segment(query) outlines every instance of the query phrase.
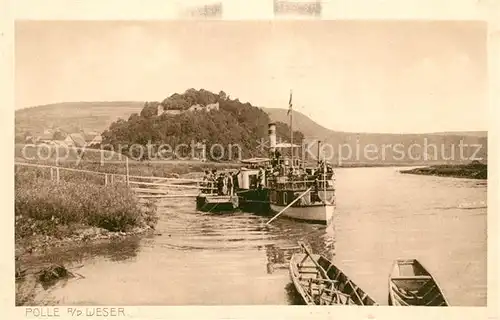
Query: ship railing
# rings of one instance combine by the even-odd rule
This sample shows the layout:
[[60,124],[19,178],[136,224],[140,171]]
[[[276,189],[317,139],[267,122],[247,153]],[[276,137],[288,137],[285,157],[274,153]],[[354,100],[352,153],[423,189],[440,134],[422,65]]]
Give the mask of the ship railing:
[[205,182],[201,182],[200,187],[201,192],[205,194],[217,194],[218,192],[218,188],[216,187],[216,183],[211,181],[203,181]]
[[332,184],[332,180],[296,180],[298,181],[275,182],[271,182],[269,186],[279,190],[287,189],[288,190],[295,190],[306,189],[312,186],[316,186],[320,189],[324,189],[326,187],[327,190],[330,191],[334,189],[334,187]]

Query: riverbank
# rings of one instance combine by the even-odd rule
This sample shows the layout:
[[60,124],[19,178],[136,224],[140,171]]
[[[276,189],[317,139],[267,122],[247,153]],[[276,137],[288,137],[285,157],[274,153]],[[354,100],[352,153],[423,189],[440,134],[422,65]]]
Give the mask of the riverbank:
[[155,204],[151,202],[141,202],[129,188],[123,183],[100,185],[85,180],[67,181],[62,180],[58,182],[45,179],[37,174],[38,172],[24,168],[16,171],[15,180],[15,250],[16,272],[16,305],[25,305],[33,303],[34,293],[38,287],[61,278],[68,277],[71,273],[56,260],[48,264],[35,267],[32,262],[58,251],[69,250],[91,244],[118,241],[128,237],[153,233],[158,217]]
[[61,239],[51,236],[35,236],[26,241],[16,241],[15,272],[15,300],[16,306],[38,305],[51,305],[51,301],[39,300],[36,295],[61,281],[66,281],[72,278],[79,278],[84,277],[73,271],[79,267],[71,267],[71,261],[79,260],[77,255],[92,255],[98,252],[108,250],[123,243],[137,241],[142,237],[154,235],[154,228],[147,226],[142,226],[126,232],[111,232],[105,229],[90,227],[83,227],[70,236]]
[[477,179],[487,179],[487,165],[477,162],[471,162],[473,163],[462,165],[438,165],[426,167],[400,171],[401,173],[406,174],[411,174],[426,175],[448,177],[462,178]]

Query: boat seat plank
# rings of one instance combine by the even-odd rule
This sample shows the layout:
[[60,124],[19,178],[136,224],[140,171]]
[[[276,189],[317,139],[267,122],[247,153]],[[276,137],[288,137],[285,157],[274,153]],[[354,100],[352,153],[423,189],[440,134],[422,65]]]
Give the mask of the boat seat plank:
[[312,280],[315,282],[321,282],[332,283],[334,284],[340,282],[336,280],[327,279],[319,278],[317,279]]
[[350,295],[344,293],[339,291],[340,290],[332,289],[334,290],[330,289],[325,289],[324,291],[326,292],[338,294],[338,295],[343,296],[347,298],[350,298]]
[[316,266],[315,266],[309,265],[311,266],[298,266],[299,269],[307,269],[312,268],[316,269]]
[[392,279],[390,280],[429,280],[433,278],[430,276],[395,276],[390,278]]
[[306,260],[307,260],[308,256],[304,257],[301,261],[301,262],[298,263],[297,266],[300,267],[303,265]]

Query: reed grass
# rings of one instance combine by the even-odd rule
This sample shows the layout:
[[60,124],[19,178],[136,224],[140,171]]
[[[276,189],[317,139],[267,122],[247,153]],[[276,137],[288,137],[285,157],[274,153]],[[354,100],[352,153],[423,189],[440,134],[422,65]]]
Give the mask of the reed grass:
[[96,227],[112,231],[126,231],[139,227],[156,223],[156,206],[144,206],[129,188],[124,184],[115,184],[101,185],[75,178],[79,181],[53,181],[40,177],[40,171],[32,170],[24,170],[16,173],[15,186],[15,238],[20,239],[35,235],[46,235],[62,238],[71,234],[80,227]]

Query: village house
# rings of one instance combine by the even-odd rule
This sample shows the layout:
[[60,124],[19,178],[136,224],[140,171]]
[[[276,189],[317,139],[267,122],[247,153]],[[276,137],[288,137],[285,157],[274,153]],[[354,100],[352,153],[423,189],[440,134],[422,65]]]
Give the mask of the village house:
[[36,138],[36,141],[39,143],[51,143],[49,142],[53,141],[54,134],[50,132],[45,131],[42,135],[38,136],[38,138]]
[[92,147],[93,146],[100,145],[102,142],[102,136],[96,133],[92,132],[93,133],[89,133],[83,134],[84,141],[85,139],[86,146]]
[[83,130],[79,133],[69,133],[71,134],[64,133],[57,135],[53,132],[46,132],[38,136],[30,136],[26,137],[26,141],[29,143],[56,145],[68,147],[79,147],[77,148],[89,147],[98,145],[102,143],[102,136],[95,132],[91,132],[85,133]]

